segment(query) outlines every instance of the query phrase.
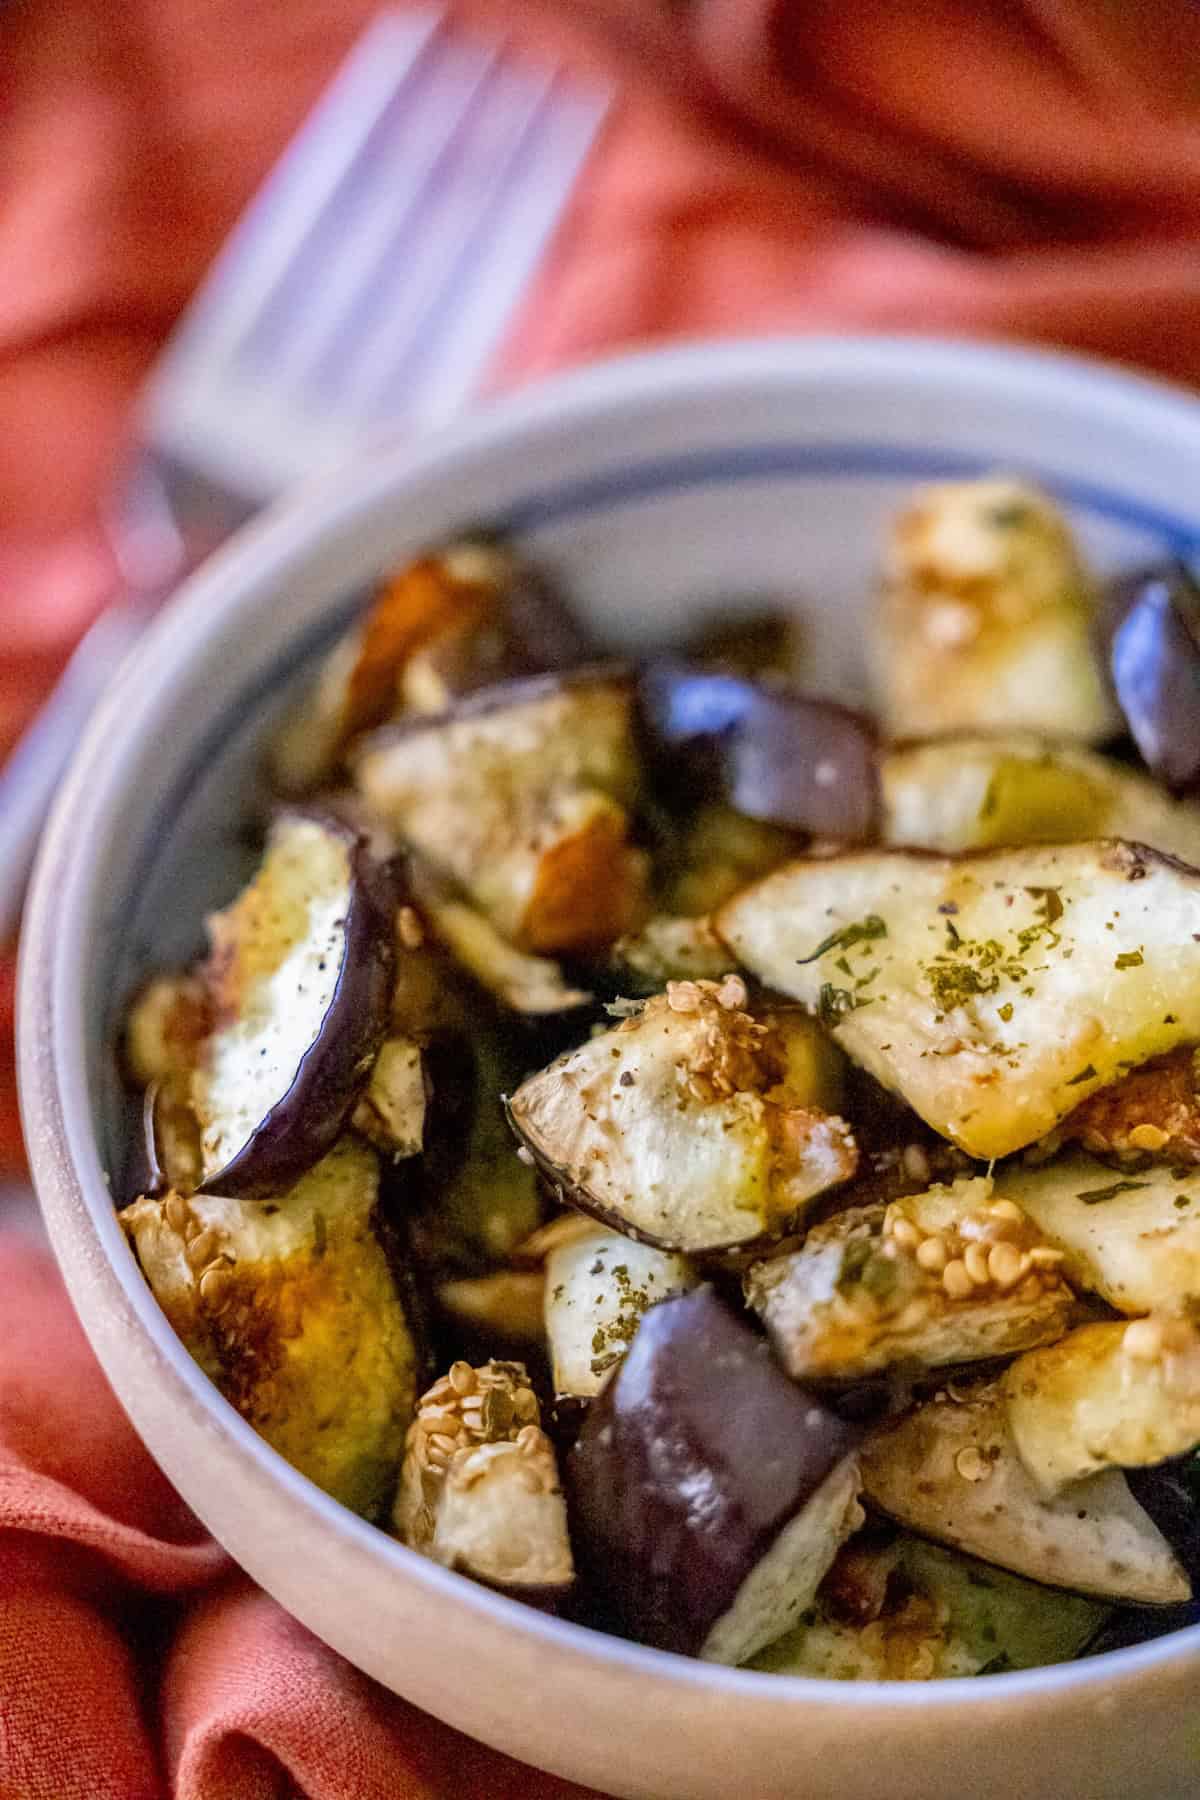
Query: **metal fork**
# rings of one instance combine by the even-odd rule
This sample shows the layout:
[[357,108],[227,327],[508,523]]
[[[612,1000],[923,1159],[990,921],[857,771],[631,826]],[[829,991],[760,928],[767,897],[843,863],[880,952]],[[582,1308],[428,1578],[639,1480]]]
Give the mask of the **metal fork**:
[[57,688],[0,771],[0,940],[15,930],[38,836],[59,779],[93,703],[164,595],[249,516],[295,480],[335,464],[387,428],[413,433],[441,425],[470,400],[556,223],[603,118],[609,96],[566,79],[558,66],[521,61],[502,43],[465,36],[436,9],[385,14],[369,27],[233,234],[160,359],[138,407],[136,452],[111,508],[111,532],[128,592],[83,639]]

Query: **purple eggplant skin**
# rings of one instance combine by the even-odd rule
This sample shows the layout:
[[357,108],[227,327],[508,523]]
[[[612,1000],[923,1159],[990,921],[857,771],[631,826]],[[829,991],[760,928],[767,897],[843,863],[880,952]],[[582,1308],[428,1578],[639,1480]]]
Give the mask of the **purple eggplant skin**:
[[1111,636],[1110,665],[1113,687],[1132,736],[1147,767],[1177,793],[1194,788],[1200,777],[1200,587],[1185,565],[1176,561],[1145,572],[1121,586],[1113,608],[1118,617]]
[[643,667],[637,681],[638,718],[648,755],[670,789],[686,799],[719,797],[750,818],[830,838],[863,843],[877,836],[880,808],[876,733],[868,719],[849,708],[804,695],[784,683],[758,681],[744,675],[664,659]]
[[1126,1481],[1134,1497],[1170,1544],[1192,1583],[1194,1593],[1200,1586],[1200,1451],[1193,1450],[1159,1464],[1125,1471]]
[[344,930],[345,948],[341,968],[319,1032],[300,1060],[287,1091],[267,1112],[242,1148],[201,1185],[200,1191],[241,1199],[267,1198],[291,1186],[333,1146],[369,1076],[371,1067],[387,1029],[395,969],[395,909],[402,897],[399,860],[380,865],[370,857],[361,835],[331,816],[319,815],[321,823],[347,840],[350,859],[350,881]]
[[641,1642],[687,1654],[696,1653],[755,1565],[842,1459],[860,1444],[865,1430],[831,1412],[819,1397],[789,1379],[774,1361],[765,1341],[706,1285],[655,1306],[646,1314],[623,1361],[588,1409],[565,1467],[573,1538],[594,1591],[619,1628]]

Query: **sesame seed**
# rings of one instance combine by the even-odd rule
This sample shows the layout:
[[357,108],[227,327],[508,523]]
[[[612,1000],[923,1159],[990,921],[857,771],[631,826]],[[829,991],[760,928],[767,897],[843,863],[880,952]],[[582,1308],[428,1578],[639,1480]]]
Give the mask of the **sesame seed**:
[[990,1284],[989,1261],[989,1252],[981,1243],[969,1243],[964,1251],[963,1262],[967,1274],[973,1286],[982,1287]]
[[986,1479],[989,1473],[989,1465],[976,1446],[969,1446],[956,1453],[955,1466],[958,1473],[965,1480],[975,1483]]
[[902,1216],[898,1216],[892,1221],[890,1235],[897,1244],[908,1250],[916,1250],[921,1242],[921,1233],[917,1226],[910,1220]]
[[167,1195],[164,1206],[165,1215],[168,1226],[179,1235],[183,1235],[188,1217],[188,1205],[181,1195],[174,1191]]
[[1006,1221],[1016,1224],[1022,1222],[1024,1216],[1021,1210],[1013,1201],[1006,1199],[1000,1199],[992,1203],[988,1209],[993,1219]]
[[1056,1269],[1064,1260],[1065,1252],[1048,1246],[1036,1246],[1027,1253],[1030,1265],[1037,1269]]
[[536,1424],[540,1416],[540,1408],[535,1394],[529,1388],[521,1388],[513,1395],[513,1409],[516,1419],[522,1424]]
[[199,1286],[200,1297],[204,1304],[214,1312],[220,1312],[230,1297],[231,1277],[227,1266],[223,1261],[219,1260],[210,1264],[200,1277]]
[[960,1300],[969,1297],[973,1291],[973,1284],[962,1259],[955,1258],[947,1264],[942,1274],[942,1283],[947,1296],[953,1300]]
[[920,1145],[912,1144],[905,1147],[902,1156],[902,1166],[905,1174],[908,1178],[925,1184],[929,1182],[931,1174],[929,1159],[924,1149]]
[[940,1275],[946,1267],[948,1260],[948,1253],[945,1245],[940,1237],[933,1236],[923,1240],[917,1248],[916,1259],[919,1266],[928,1273]]
[[218,1233],[214,1227],[209,1226],[202,1229],[192,1238],[187,1247],[187,1259],[193,1268],[203,1268],[211,1261],[218,1246]]
[[1002,1290],[1012,1287],[1020,1278],[1021,1259],[1020,1253],[1013,1244],[1002,1242],[992,1246],[988,1254],[987,1264],[991,1281]]
[[448,1378],[450,1386],[457,1395],[464,1396],[473,1392],[477,1384],[475,1372],[469,1363],[459,1360],[450,1367]]

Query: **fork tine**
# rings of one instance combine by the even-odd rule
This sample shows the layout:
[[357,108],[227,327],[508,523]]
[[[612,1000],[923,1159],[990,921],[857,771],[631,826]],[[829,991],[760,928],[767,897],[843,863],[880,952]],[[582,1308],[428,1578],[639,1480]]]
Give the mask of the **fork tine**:
[[415,254],[421,253],[421,207],[428,191],[442,186],[444,164],[455,148],[462,124],[495,68],[500,52],[497,45],[449,40],[429,47],[419,80],[389,110],[369,150],[323,212],[316,214],[286,276],[245,341],[244,352],[252,360],[269,355],[273,363],[281,362],[284,377],[306,373],[326,343],[347,337],[344,321],[361,294],[376,287],[379,267],[397,236],[406,234]]
[[394,416],[401,400],[404,414],[427,425],[439,424],[459,410],[478,388],[504,328],[554,227],[608,108],[609,94],[602,90],[587,91],[557,75],[550,97],[522,140],[499,203],[483,212],[441,289],[448,302],[444,308],[431,307],[426,329],[398,343],[396,356],[380,371],[375,415]]
[[315,213],[328,203],[360,159],[369,140],[417,69],[444,23],[440,11],[420,9],[402,14],[385,13],[360,37],[298,137],[293,141],[236,227],[193,304],[177,328],[147,390],[144,409],[152,427],[155,414],[169,409],[174,388],[184,378],[193,348],[202,354],[205,365],[231,355],[266,305],[309,234]]
[[[387,371],[397,343],[408,343],[419,334],[429,314],[446,301],[463,252],[499,200],[529,132],[534,129],[551,92],[556,70],[551,66],[517,67],[502,58],[489,72],[488,79],[465,116],[435,195],[431,195],[410,239],[419,250],[402,284],[378,281],[360,292],[357,312],[342,345],[331,343],[317,373],[320,387],[363,416],[370,417],[377,403],[381,370]],[[394,261],[400,247],[399,232],[388,247]]]

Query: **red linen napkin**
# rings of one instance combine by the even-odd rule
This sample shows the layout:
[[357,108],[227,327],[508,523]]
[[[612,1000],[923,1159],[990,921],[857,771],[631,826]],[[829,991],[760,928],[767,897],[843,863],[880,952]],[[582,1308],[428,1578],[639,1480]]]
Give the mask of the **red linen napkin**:
[[[1200,6],[1185,0],[613,0],[462,0],[462,16],[505,27],[618,81],[622,99],[502,364],[506,381],[604,351],[686,333],[854,328],[1000,334],[1064,343],[1200,382]],[[28,0],[0,7],[0,756],[109,592],[113,569],[96,520],[136,385],[215,248],[371,8],[369,0],[293,0],[284,8],[227,0]],[[45,1254],[0,1212],[0,1800],[226,1800],[522,1795],[531,1800],[569,1792],[470,1745],[371,1686],[230,1571],[142,1452],[88,1352]],[[0,1170],[21,1165],[10,1056],[0,1054]],[[11,961],[0,959],[0,1043],[11,1031]]]

